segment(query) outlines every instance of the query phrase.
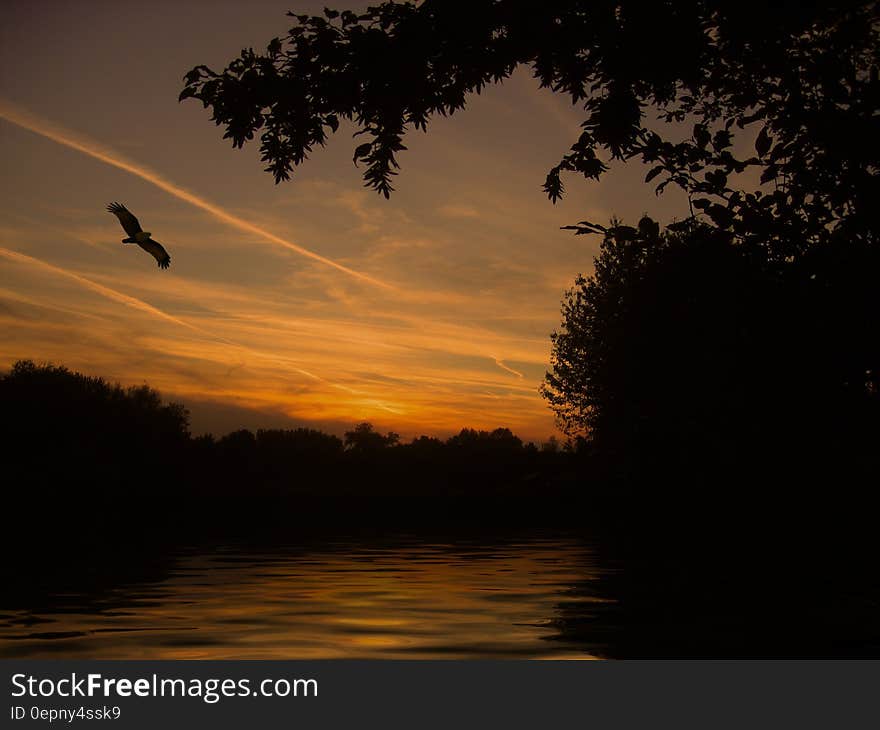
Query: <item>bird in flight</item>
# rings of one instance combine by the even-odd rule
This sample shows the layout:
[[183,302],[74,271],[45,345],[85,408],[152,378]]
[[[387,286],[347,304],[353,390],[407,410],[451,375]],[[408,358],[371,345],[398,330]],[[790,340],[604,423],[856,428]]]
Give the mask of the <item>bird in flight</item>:
[[167,269],[170,264],[171,257],[160,243],[152,239],[150,232],[143,231],[136,217],[122,204],[115,202],[107,206],[107,210],[116,215],[129,238],[122,239],[122,243],[135,243],[155,258],[160,268]]

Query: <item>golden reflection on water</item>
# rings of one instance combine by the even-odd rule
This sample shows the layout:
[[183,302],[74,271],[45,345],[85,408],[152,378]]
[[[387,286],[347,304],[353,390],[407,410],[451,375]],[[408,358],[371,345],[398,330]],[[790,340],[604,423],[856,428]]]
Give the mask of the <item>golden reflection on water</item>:
[[592,658],[582,647],[552,640],[559,603],[590,600],[567,593],[572,586],[598,575],[589,547],[574,538],[552,538],[484,545],[406,542],[383,547],[341,542],[310,549],[258,552],[230,548],[182,555],[162,580],[107,589],[102,596],[79,600],[76,595],[55,596],[48,609],[0,611],[0,656],[29,657],[177,659],[444,658]]

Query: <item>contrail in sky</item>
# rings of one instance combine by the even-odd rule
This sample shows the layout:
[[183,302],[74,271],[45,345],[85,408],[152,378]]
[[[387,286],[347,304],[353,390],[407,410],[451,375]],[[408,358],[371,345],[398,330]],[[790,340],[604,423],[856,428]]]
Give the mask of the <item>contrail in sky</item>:
[[88,139],[63,129],[54,124],[36,117],[5,100],[0,99],[0,117],[20,127],[144,179],[175,197],[209,213],[222,222],[247,232],[255,234],[268,241],[343,272],[368,283],[388,289],[394,289],[391,285],[355,270],[289,241],[226,211],[214,204],[165,179],[159,174],[128,160]]
[[110,288],[74,273],[25,254],[2,247],[0,247],[0,255],[16,262],[36,267],[45,271],[71,279],[90,290],[109,299],[203,334],[208,334],[200,328],[185,321],[177,318],[141,300]]
[[[207,337],[246,351],[259,356],[277,360],[281,359],[263,354],[248,347],[214,334],[198,326],[173,316],[144,301],[103,285],[80,275],[31,256],[0,246],[0,256],[4,257],[16,262],[38,268],[46,272],[67,278],[104,297],[196,332]],[[298,372],[312,379],[330,384],[329,381],[300,368],[293,368]]]
[[[31,256],[0,246],[0,256],[21,264],[32,266],[46,272],[67,278],[104,297],[188,329],[214,340],[232,346],[257,357],[270,360],[283,365],[311,379],[355,395],[365,395],[364,393],[344,385],[335,383],[294,365],[290,359],[262,352],[215,334],[198,326],[173,316],[146,302],[106,286],[80,275]],[[397,410],[374,400],[375,405],[390,412],[399,413]]]
[[503,370],[508,372],[520,378],[524,378],[524,374],[508,366],[501,360],[493,357],[493,359],[496,365]]

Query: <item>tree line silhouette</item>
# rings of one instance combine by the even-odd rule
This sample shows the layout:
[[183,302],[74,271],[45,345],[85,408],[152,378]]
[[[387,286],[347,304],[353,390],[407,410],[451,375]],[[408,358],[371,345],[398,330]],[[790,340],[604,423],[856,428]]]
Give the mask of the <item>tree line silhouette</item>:
[[[402,444],[398,434],[377,432],[370,423],[360,423],[340,437],[309,428],[240,430],[219,437],[190,435],[188,410],[180,403],[164,403],[159,393],[146,385],[126,388],[58,366],[22,360],[0,377],[3,441],[6,447],[4,502],[13,519],[6,537],[16,539],[27,533],[49,547],[91,540],[153,540],[172,533],[194,536],[206,533],[237,535],[272,529],[272,525],[326,520],[336,524],[361,520],[418,522],[428,518],[443,520],[444,509],[457,510],[459,521],[468,519],[468,511],[495,522],[539,498],[540,490],[572,487],[578,457],[575,448],[561,449],[554,440],[541,446],[525,443],[504,427],[491,431],[465,429],[445,440],[423,436]],[[437,503],[464,502],[448,509]]]

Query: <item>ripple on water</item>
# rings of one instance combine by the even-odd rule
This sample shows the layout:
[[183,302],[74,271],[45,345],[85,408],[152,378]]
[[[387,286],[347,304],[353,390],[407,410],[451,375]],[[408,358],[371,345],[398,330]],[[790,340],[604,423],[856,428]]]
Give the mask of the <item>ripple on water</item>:
[[[574,596],[573,591],[600,575],[592,551],[584,542],[569,536],[480,545],[477,541],[427,542],[404,538],[380,546],[337,540],[314,549],[298,546],[268,552],[227,546],[206,552],[191,549],[179,555],[173,567],[159,580],[111,587],[88,594],[67,586],[45,596],[31,609],[8,609],[0,603],[0,656],[30,657],[163,658],[502,658],[590,658],[583,646],[570,644],[554,634],[560,606],[597,601],[589,595]],[[52,630],[34,631],[34,625],[52,623]]]

